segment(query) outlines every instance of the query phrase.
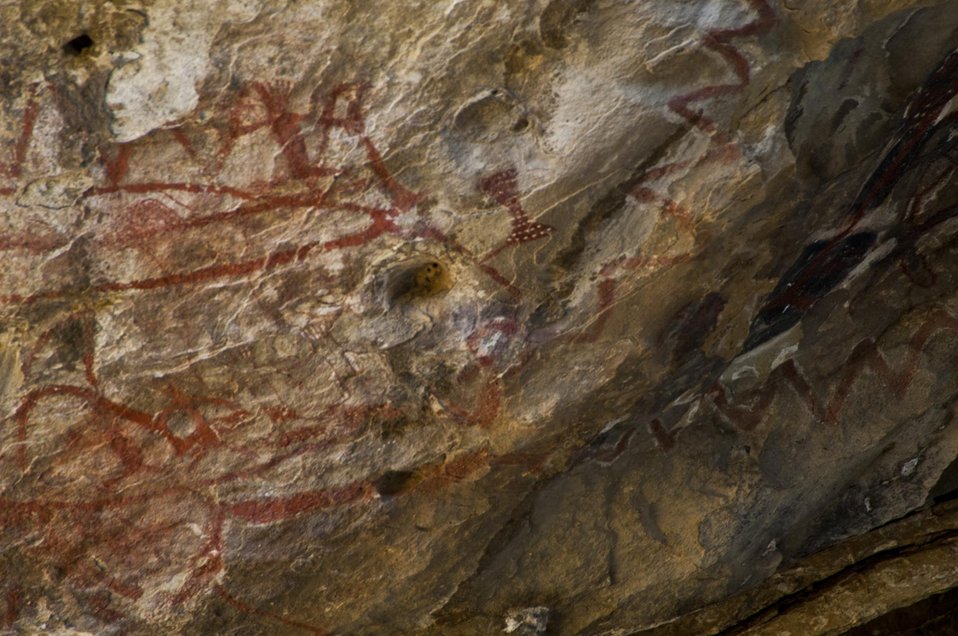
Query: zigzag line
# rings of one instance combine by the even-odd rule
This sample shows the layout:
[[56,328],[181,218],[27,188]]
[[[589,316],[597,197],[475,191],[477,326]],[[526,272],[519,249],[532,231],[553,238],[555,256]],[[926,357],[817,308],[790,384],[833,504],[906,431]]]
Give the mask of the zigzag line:
[[824,400],[819,400],[810,384],[794,361],[790,360],[773,370],[751,404],[739,405],[730,402],[723,387],[716,385],[708,394],[717,410],[726,420],[743,430],[752,430],[764,421],[775,398],[783,390],[789,388],[794,391],[817,420],[827,425],[836,424],[854,384],[865,370],[871,370],[888,390],[896,397],[901,398],[910,385],[920,366],[920,359],[930,340],[941,331],[958,331],[958,319],[943,309],[935,309],[922,323],[909,340],[909,355],[897,370],[888,361],[872,339],[864,339],[857,344],[850,354],[841,376],[830,396]]
[[[670,99],[668,109],[681,117],[694,127],[710,135],[721,145],[717,148],[710,146],[703,154],[692,160],[671,162],[648,170],[630,192],[630,196],[647,203],[659,198],[664,213],[675,217],[684,230],[692,234],[693,242],[697,242],[691,214],[672,199],[654,193],[646,184],[659,179],[679,169],[708,162],[725,160],[730,156],[726,146],[732,141],[719,131],[714,121],[700,112],[691,110],[691,105],[717,97],[735,94],[745,89],[750,84],[750,65],[742,51],[731,43],[735,39],[757,35],[769,30],[778,18],[767,0],[748,0],[748,4],[757,15],[755,19],[739,27],[707,30],[702,39],[704,46],[718,53],[725,61],[738,81],[734,83],[709,85]],[[618,280],[609,274],[617,268],[632,269],[659,265],[669,266],[695,258],[693,251],[668,259],[648,258],[616,259],[603,264],[601,271],[604,277],[599,284],[599,305],[596,319],[589,330],[581,332],[576,341],[592,342],[597,339],[615,302]]]
[[[711,119],[698,112],[692,111],[688,106],[719,96],[738,93],[750,84],[750,67],[747,59],[739,49],[731,44],[734,39],[756,35],[769,30],[776,20],[776,15],[766,0],[748,0],[749,6],[759,15],[756,19],[737,28],[719,29],[709,29],[703,39],[703,44],[723,57],[739,81],[733,84],[711,85],[672,99],[668,102],[668,108],[699,129],[712,134],[716,133],[716,125]],[[725,141],[725,135],[720,137]]]

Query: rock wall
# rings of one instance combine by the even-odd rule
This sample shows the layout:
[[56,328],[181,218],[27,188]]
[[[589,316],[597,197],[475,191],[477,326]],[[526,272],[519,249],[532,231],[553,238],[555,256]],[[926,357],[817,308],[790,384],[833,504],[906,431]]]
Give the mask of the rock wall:
[[[955,490],[958,302],[958,154],[958,1],[904,0],[592,0],[367,2],[284,0],[6,0],[0,11],[0,251],[0,628],[15,633],[626,634],[654,628],[759,586],[788,564],[901,517]],[[686,633],[715,633],[729,625],[717,621]]]

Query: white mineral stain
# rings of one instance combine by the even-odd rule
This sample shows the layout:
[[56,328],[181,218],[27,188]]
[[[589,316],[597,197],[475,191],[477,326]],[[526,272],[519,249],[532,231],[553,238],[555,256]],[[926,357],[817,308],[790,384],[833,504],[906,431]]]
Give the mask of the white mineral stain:
[[142,34],[142,41],[128,57],[128,62],[113,71],[108,84],[106,100],[115,117],[112,128],[118,142],[128,142],[169,123],[192,111],[198,104],[197,87],[207,75],[210,67],[210,46],[220,26],[228,22],[248,21],[256,17],[264,0],[220,0],[212,3],[202,0],[189,0],[181,2],[161,3],[149,9],[149,24]]

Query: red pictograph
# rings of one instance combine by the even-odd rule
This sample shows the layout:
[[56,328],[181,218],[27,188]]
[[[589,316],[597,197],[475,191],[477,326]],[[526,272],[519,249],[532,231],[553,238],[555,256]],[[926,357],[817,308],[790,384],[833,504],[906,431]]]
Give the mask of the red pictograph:
[[[37,96],[38,86],[33,84],[29,89],[26,104],[21,117],[19,134],[16,138],[12,148],[8,150],[7,160],[0,163],[0,178],[8,178],[17,179],[22,176],[24,164],[40,108],[40,103]],[[9,195],[16,191],[15,187],[0,188],[0,195]]]
[[[250,83],[224,109],[225,116],[101,150],[103,181],[83,192],[80,201],[106,219],[88,231],[88,250],[103,264],[126,262],[129,250],[137,250],[147,275],[46,286],[26,277],[22,291],[7,284],[0,302],[14,309],[47,300],[90,299],[41,328],[20,358],[26,391],[12,416],[3,422],[0,461],[8,478],[0,504],[0,525],[12,536],[39,532],[44,538],[27,549],[39,561],[57,569],[93,615],[111,624],[135,617],[137,603],[183,605],[214,588],[236,608],[272,617],[233,598],[217,583],[227,568],[223,533],[231,523],[272,524],[301,515],[368,501],[376,495],[369,479],[334,487],[265,495],[255,483],[270,471],[303,456],[350,440],[368,419],[397,417],[395,409],[383,404],[330,406],[311,423],[281,404],[249,410],[231,400],[189,393],[173,383],[166,387],[165,405],[148,411],[105,393],[96,374],[96,297],[116,293],[141,293],[244,278],[304,261],[313,254],[355,248],[400,229],[394,219],[412,209],[420,197],[395,181],[365,129],[362,105],[364,86],[348,83],[313,98],[313,112],[297,113],[290,109],[290,84]],[[367,222],[333,236],[312,238],[277,250],[249,239],[249,225],[278,212],[342,213]],[[247,135],[265,134],[276,146],[279,159],[270,179],[231,183],[224,172]],[[0,248],[22,263],[65,248],[75,238],[47,225],[6,232],[0,239]],[[210,228],[246,239],[240,251],[250,257],[231,261],[227,252],[198,268],[168,247]],[[32,132],[43,103],[40,89],[35,90],[22,113],[22,127],[0,177],[25,178]],[[154,179],[139,164],[156,145],[181,150],[185,178]],[[60,356],[65,342],[79,354],[78,372],[67,381],[45,381],[42,356]],[[21,606],[19,587],[9,589],[4,627],[16,622]],[[328,149],[335,142],[351,145],[350,164]],[[273,616],[276,620],[322,633],[317,627]],[[145,598],[165,579],[161,598]],[[57,445],[52,456],[40,460],[48,442]],[[63,413],[68,419],[53,426],[52,412]],[[198,144],[219,138],[212,151]],[[15,184],[1,192],[8,197],[20,189]],[[225,486],[234,494],[226,497],[214,493]]]
[[[596,308],[588,323],[569,337],[574,343],[592,343],[601,336],[611,312],[621,299],[620,287],[625,276],[632,272],[654,272],[694,260],[700,236],[692,212],[671,198],[656,191],[655,184],[671,174],[709,163],[728,163],[742,155],[734,140],[720,130],[717,124],[700,109],[693,109],[693,105],[744,92],[751,80],[751,69],[747,56],[733,43],[739,39],[761,35],[771,30],[778,18],[767,0],[746,0],[755,15],[754,19],[738,27],[709,29],[702,35],[702,45],[719,54],[736,80],[732,83],[708,85],[677,96],[668,101],[669,110],[680,117],[689,127],[709,136],[711,144],[697,157],[665,163],[646,170],[632,187],[628,195],[639,203],[657,207],[662,218],[674,221],[678,231],[687,238],[690,246],[671,253],[617,257],[601,265],[595,288]],[[552,226],[529,219],[520,202],[515,168],[511,168],[486,176],[480,180],[479,188],[506,208],[513,217],[511,233],[503,243],[482,258],[484,264],[508,248],[551,237],[555,230]]]
[[475,357],[475,363],[464,368],[458,375],[457,380],[461,383],[475,379],[479,381],[478,393],[472,410],[457,404],[440,402],[444,409],[457,421],[465,425],[477,425],[486,429],[492,426],[502,407],[503,391],[502,382],[495,367],[497,361],[501,359],[510,342],[519,333],[519,326],[514,319],[498,318],[482,324],[468,336],[467,345]]
[[[139,140],[101,150],[106,183],[88,189],[81,199],[86,205],[105,210],[110,221],[99,228],[92,241],[103,259],[117,258],[116,252],[131,246],[148,252],[155,242],[171,240],[175,235],[214,226],[228,226],[242,232],[245,219],[275,213],[276,209],[345,211],[369,219],[365,228],[323,240],[306,241],[283,250],[240,261],[221,261],[199,269],[184,269],[177,263],[165,263],[163,269],[176,271],[129,280],[100,280],[87,293],[156,289],[198,283],[223,278],[239,278],[304,260],[313,252],[325,252],[361,246],[385,234],[400,231],[393,219],[413,208],[420,197],[401,186],[385,166],[380,152],[365,133],[362,114],[363,86],[348,83],[335,88],[324,101],[316,100],[320,113],[299,114],[288,110],[290,85],[253,83],[241,92],[237,103],[228,112],[226,129],[192,130],[187,126],[155,135],[170,135],[183,149],[186,163],[197,156],[189,139],[217,134],[223,137],[213,166],[202,165],[192,172],[216,172],[236,149],[238,139],[267,129],[283,160],[270,181],[227,185],[215,176],[205,181],[138,179],[132,161],[148,152],[155,139]],[[68,244],[72,236],[33,230],[0,236],[0,249],[46,254]],[[358,165],[332,165],[327,153],[330,136],[342,133],[365,159]],[[67,287],[0,294],[0,303],[19,304],[64,297],[76,291]],[[19,176],[37,107],[32,105],[25,116],[24,131],[6,173]],[[310,156],[303,127],[307,121],[315,132],[317,156]],[[184,195],[190,203],[172,207],[171,202]],[[380,204],[369,203],[369,192],[376,191]]]
[[[402,231],[396,220],[415,206],[420,197],[397,183],[365,130],[362,101],[366,86],[343,83],[327,95],[315,94],[310,113],[291,111],[291,84],[251,83],[203,126],[190,124],[101,150],[103,180],[82,193],[81,202],[105,218],[88,233],[88,249],[100,263],[126,262],[131,249],[151,275],[95,279],[78,286],[49,284],[2,291],[0,302],[13,310],[49,300],[75,305],[41,328],[22,351],[21,366],[25,391],[14,413],[0,427],[3,438],[0,466],[19,487],[6,483],[0,502],[0,525],[11,536],[40,532],[44,540],[31,544],[29,556],[55,569],[92,614],[107,623],[135,622],[139,605],[183,606],[213,591],[238,610],[317,634],[321,628],[253,607],[232,595],[221,581],[229,564],[225,536],[231,524],[266,525],[374,500],[376,475],[331,487],[275,493],[260,484],[288,463],[351,441],[368,422],[402,418],[402,414],[388,403],[333,404],[317,415],[300,415],[281,402],[249,409],[233,400],[193,393],[172,382],[165,387],[161,406],[148,410],[108,394],[97,375],[96,342],[98,298],[116,294],[139,294],[245,279],[307,261],[313,254],[356,249],[390,232],[446,242],[512,293],[517,291],[498,273],[426,223]],[[499,346],[483,341],[515,335],[515,324],[494,322],[471,339],[483,383],[476,406],[469,410],[449,403],[449,416],[471,424],[490,425],[500,409],[501,387],[490,366]],[[263,222],[278,223],[300,211],[309,214],[341,213],[366,222],[335,235],[308,239],[278,249],[256,243],[247,229]],[[491,465],[520,466],[534,471],[543,458],[518,454],[496,456],[482,450],[418,468],[425,487],[457,482]],[[278,161],[269,179],[240,182],[224,179],[229,163],[250,134],[272,141]],[[26,262],[66,248],[74,237],[44,225],[0,236],[0,249]],[[197,267],[168,247],[215,228],[218,234],[238,233],[246,259],[229,259],[229,251],[219,252],[213,262]],[[153,179],[139,164],[157,144],[169,151],[179,149],[187,178]],[[6,176],[23,176],[34,122],[42,106],[39,92],[29,103]],[[45,363],[62,355],[65,346],[77,352],[76,370],[67,381],[45,381]],[[8,591],[5,625],[12,625],[21,613],[21,591]],[[333,149],[348,144],[349,165]],[[51,413],[69,414],[66,420],[54,425]],[[217,138],[212,150],[199,144]]]
[[747,4],[756,15],[755,19],[740,26],[729,28],[715,28],[707,30],[702,40],[704,46],[718,53],[724,60],[737,81],[729,84],[719,84],[706,86],[670,99],[668,103],[669,109],[704,132],[718,136],[719,143],[728,143],[728,137],[720,132],[715,123],[701,111],[692,109],[692,105],[715,98],[739,93],[749,86],[751,78],[751,68],[748,60],[741,50],[733,44],[734,40],[763,34],[772,28],[777,18],[774,11],[767,0],[747,0]]
[[744,430],[751,430],[764,421],[774,400],[785,390],[792,391],[816,419],[826,425],[834,426],[842,413],[848,396],[863,374],[870,372],[892,395],[901,398],[912,382],[920,366],[923,354],[934,337],[942,333],[958,331],[958,319],[945,309],[937,308],[928,314],[910,338],[906,356],[897,366],[888,360],[872,339],[863,339],[854,347],[835,385],[825,399],[820,398],[797,364],[790,359],[774,369],[762,387],[756,390],[751,400],[743,404],[735,404],[730,400],[726,390],[717,385],[707,394],[719,413],[730,422]]
[[517,178],[518,174],[514,167],[506,170],[494,173],[481,179],[479,185],[480,189],[508,210],[512,218],[512,228],[510,234],[503,243],[484,257],[483,261],[490,260],[508,247],[549,237],[555,229],[551,226],[530,219],[524,210],[519,198],[519,194]]
[[595,318],[574,338],[580,342],[591,342],[598,339],[612,310],[621,295],[618,289],[623,274],[638,271],[657,271],[694,260],[699,238],[693,214],[679,203],[655,190],[654,184],[665,177],[688,168],[713,162],[726,163],[739,157],[740,151],[734,140],[722,131],[715,122],[700,109],[693,109],[693,105],[741,93],[750,85],[751,69],[747,56],[733,43],[739,39],[761,35],[771,30],[778,18],[767,0],[746,0],[755,15],[754,19],[738,27],[708,29],[702,37],[702,45],[720,55],[736,79],[733,83],[708,85],[674,97],[668,101],[668,108],[690,126],[708,135],[712,141],[705,151],[697,157],[662,164],[645,171],[630,192],[630,196],[641,203],[658,206],[661,217],[673,219],[681,232],[688,236],[692,247],[677,253],[645,256],[621,257],[606,263],[601,267],[600,279],[597,285],[597,308]]
[[[317,415],[301,415],[281,402],[253,407],[168,384],[160,407],[150,409],[106,393],[97,375],[95,308],[69,310],[38,333],[20,360],[27,386],[13,415],[0,428],[6,435],[0,465],[21,483],[0,497],[0,527],[11,533],[41,532],[43,540],[30,545],[31,554],[64,570],[66,579],[105,622],[124,621],[158,579],[175,580],[157,601],[180,607],[212,591],[237,610],[314,633],[325,633],[317,626],[250,606],[227,591],[222,579],[229,562],[225,538],[231,524],[268,525],[311,514],[370,503],[378,497],[375,474],[329,487],[268,494],[255,483],[279,467],[353,439],[367,420],[403,417],[390,403],[334,404]],[[16,306],[113,294],[136,294],[247,279],[257,274],[282,271],[322,253],[351,251],[389,234],[439,241],[461,256],[520,301],[522,293],[490,263],[502,251],[550,238],[556,229],[529,217],[521,203],[516,169],[507,169],[479,179],[479,188],[511,214],[511,234],[488,254],[474,255],[423,218],[402,224],[422,197],[399,184],[366,130],[363,105],[368,86],[352,82],[310,96],[307,112],[296,112],[293,84],[249,82],[206,121],[155,133],[151,138],[100,148],[102,180],[82,194],[81,202],[107,219],[90,233],[90,248],[103,262],[124,261],[128,250],[138,250],[146,266],[134,276],[101,277],[79,286],[68,284],[2,290],[0,305]],[[699,240],[693,213],[655,189],[657,181],[689,166],[736,157],[736,147],[696,105],[745,90],[750,80],[749,62],[733,42],[767,32],[776,19],[766,0],[748,0],[757,17],[738,28],[708,30],[702,42],[725,61],[737,81],[700,88],[670,100],[667,107],[691,127],[710,136],[713,144],[699,157],[652,167],[629,192],[633,200],[655,207],[694,248]],[[897,394],[907,389],[917,369],[920,353],[935,334],[958,327],[951,315],[939,311],[914,334],[909,359],[897,370],[869,340],[858,344],[830,397],[822,402],[793,362],[778,367],[753,402],[737,405],[718,387],[707,395],[718,411],[736,425],[750,429],[763,419],[780,387],[795,391],[818,418],[834,423],[860,374],[871,371]],[[502,360],[523,332],[517,319],[500,317],[479,324],[466,340],[475,360],[456,378],[477,387],[471,407],[446,401],[440,405],[449,418],[465,426],[492,427],[503,409]],[[595,286],[596,308],[590,325],[572,336],[573,345],[597,340],[621,295],[622,278],[630,272],[662,269],[694,259],[691,248],[660,256],[625,256],[602,263]],[[547,456],[517,453],[497,455],[480,448],[410,470],[422,477],[397,494],[464,481],[492,466],[519,466],[535,473]],[[278,247],[255,239],[259,222],[280,223],[296,214],[336,214],[360,223],[329,236],[312,236]],[[27,99],[15,143],[2,150],[0,195],[13,196],[24,173],[35,123],[43,105],[39,87]],[[80,355],[76,382],[37,382],[37,356],[67,328],[75,332]],[[0,233],[0,251],[39,257],[66,248],[75,237],[50,226]],[[168,250],[168,244],[211,229],[235,233],[244,248],[218,252],[212,261],[198,266]],[[268,141],[277,160],[268,177],[241,182],[228,177],[230,163],[252,137]],[[169,180],[155,179],[139,165],[161,137],[192,168]],[[55,440],[59,445],[44,477],[33,474],[53,408],[72,414]],[[635,431],[626,428],[593,458],[608,463],[628,448]],[[22,589],[8,586],[3,627],[10,628],[22,612]],[[647,426],[664,450],[672,448],[678,435],[654,418]],[[88,482],[81,488],[57,478],[87,468]],[[520,342],[517,369],[526,363],[536,346]],[[336,153],[341,144],[351,144],[352,153]],[[229,487],[229,496],[216,495],[217,487]]]

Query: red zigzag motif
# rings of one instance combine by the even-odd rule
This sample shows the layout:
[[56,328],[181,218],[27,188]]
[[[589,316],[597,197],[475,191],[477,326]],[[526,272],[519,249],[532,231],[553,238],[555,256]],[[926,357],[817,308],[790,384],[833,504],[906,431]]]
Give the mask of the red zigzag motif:
[[865,370],[870,370],[894,396],[901,398],[912,382],[920,366],[921,356],[933,337],[943,331],[958,331],[958,319],[940,307],[932,311],[913,335],[908,344],[910,352],[897,370],[893,367],[871,339],[864,339],[852,350],[838,382],[828,399],[820,400],[796,363],[791,359],[773,370],[751,404],[739,405],[730,402],[725,390],[717,384],[708,394],[720,414],[728,421],[743,430],[752,430],[765,420],[772,404],[781,391],[789,388],[795,392],[815,418],[827,425],[836,424],[855,383]]
[[[744,54],[732,44],[735,39],[759,35],[771,29],[777,18],[774,11],[767,0],[748,0],[748,4],[757,17],[739,27],[707,30],[702,39],[703,45],[719,54],[727,64],[737,81],[733,83],[709,85],[669,99],[668,108],[694,127],[711,136],[719,144],[709,148],[701,155],[691,160],[671,162],[648,170],[633,188],[630,195],[642,202],[650,203],[659,200],[662,214],[675,217],[683,231],[688,232],[695,242],[697,237],[691,214],[674,200],[656,193],[646,185],[679,170],[716,161],[726,161],[735,154],[736,148],[728,146],[734,141],[719,131],[715,122],[700,111],[693,110],[691,106],[711,99],[740,93],[750,85],[750,65]],[[611,273],[616,270],[633,270],[649,267],[668,267],[693,260],[694,250],[667,258],[649,257],[610,260],[601,267],[602,279],[599,284],[596,321],[575,339],[581,342],[593,342],[600,336],[610,310],[616,304],[618,279]]]

